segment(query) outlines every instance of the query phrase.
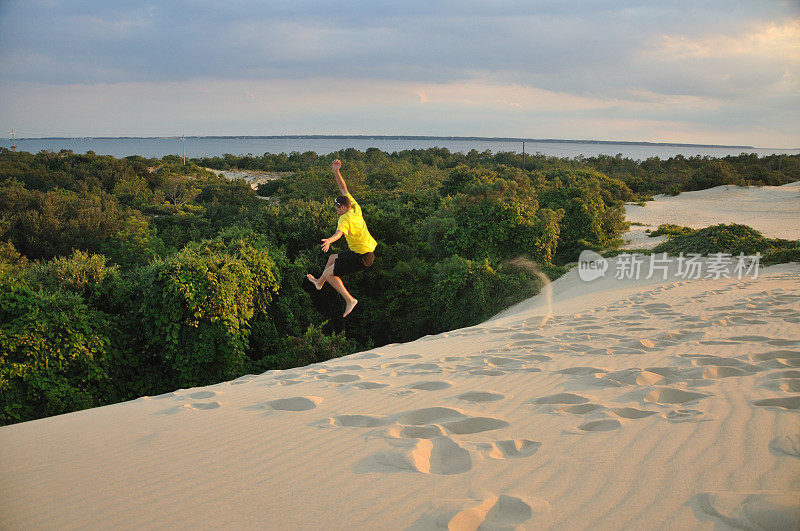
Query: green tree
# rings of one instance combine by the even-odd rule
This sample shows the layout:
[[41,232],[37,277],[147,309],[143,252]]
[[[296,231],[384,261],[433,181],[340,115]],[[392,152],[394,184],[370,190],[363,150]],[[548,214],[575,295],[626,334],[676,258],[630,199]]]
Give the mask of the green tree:
[[154,261],[143,274],[142,318],[145,324],[148,349],[163,359],[180,385],[204,385],[236,377],[244,367],[252,317],[256,308],[266,307],[277,289],[278,281],[274,273],[274,266],[267,249],[249,245],[246,238],[232,235],[199,243],[191,243],[171,258]]
[[66,292],[50,293],[21,288],[0,290],[0,423],[5,424],[59,414],[95,406],[105,402],[110,386],[105,366],[109,341],[100,331],[101,315],[89,309],[78,295]]

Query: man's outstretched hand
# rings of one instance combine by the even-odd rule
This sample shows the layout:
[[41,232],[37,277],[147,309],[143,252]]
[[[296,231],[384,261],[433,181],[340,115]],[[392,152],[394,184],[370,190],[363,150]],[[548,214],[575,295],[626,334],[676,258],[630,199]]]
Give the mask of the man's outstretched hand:
[[340,160],[338,159],[337,159],[332,162],[332,170],[335,172],[339,171],[341,167],[342,164]]

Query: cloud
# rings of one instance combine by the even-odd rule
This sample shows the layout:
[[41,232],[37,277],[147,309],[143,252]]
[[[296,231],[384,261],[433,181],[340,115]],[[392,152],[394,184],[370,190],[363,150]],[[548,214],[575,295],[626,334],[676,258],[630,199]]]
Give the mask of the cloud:
[[[491,3],[474,0],[380,2],[303,0],[171,1],[88,0],[80,3],[39,0],[5,0],[0,3],[0,78],[13,93],[0,94],[0,118],[17,117],[17,107],[58,107],[38,94],[56,98],[69,95],[75,105],[88,110],[106,92],[138,118],[169,100],[165,117],[192,121],[171,93],[177,89],[207,96],[196,101],[218,107],[231,90],[249,110],[239,118],[237,106],[229,123],[249,127],[249,115],[258,123],[278,124],[274,114],[293,113],[296,119],[284,127],[307,123],[306,132],[318,132],[328,124],[351,123],[346,113],[358,110],[366,119],[353,122],[355,128],[401,127],[409,133],[437,130],[440,134],[477,134],[482,125],[504,136],[535,122],[571,137],[606,137],[599,125],[603,120],[615,134],[669,134],[683,124],[696,134],[714,136],[686,140],[717,142],[720,136],[735,138],[772,121],[776,134],[763,133],[762,139],[800,139],[785,122],[800,118],[800,12],[794,2],[708,0],[641,3],[635,0],[565,1],[499,0]],[[138,87],[152,96],[149,100],[140,99],[129,87]],[[118,100],[121,93],[138,103],[138,108]],[[407,109],[410,103],[426,112],[417,117]],[[221,128],[224,117],[204,117]],[[154,123],[170,126],[154,114]],[[31,95],[20,87],[37,87]],[[328,110],[337,105],[342,115]],[[563,122],[549,118],[561,114]]]

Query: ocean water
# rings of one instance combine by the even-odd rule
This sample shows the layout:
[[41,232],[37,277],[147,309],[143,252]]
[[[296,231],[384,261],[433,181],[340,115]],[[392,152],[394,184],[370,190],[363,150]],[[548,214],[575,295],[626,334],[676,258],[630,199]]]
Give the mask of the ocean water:
[[[186,157],[220,156],[225,154],[242,155],[246,154],[261,155],[265,153],[315,152],[322,155],[348,148],[353,148],[362,151],[372,147],[388,152],[435,147],[447,148],[452,152],[485,151],[522,153],[522,141],[429,139],[421,140],[401,139],[339,138],[281,138],[277,139],[255,138],[228,138],[194,137],[185,139]],[[580,156],[613,155],[620,154],[625,157],[641,160],[651,157],[668,158],[676,155],[722,157],[747,152],[764,156],[774,154],[800,154],[800,150],[756,148],[704,147],[681,145],[602,144],[596,143],[537,142],[525,141],[525,153],[568,158]],[[170,155],[182,155],[183,144],[179,138],[63,138],[29,139],[16,139],[17,150],[35,153],[44,150],[57,152],[63,149],[71,150],[76,153],[85,153],[91,150],[98,154],[120,157],[139,155],[149,158]],[[0,147],[12,148],[12,139],[0,140]]]

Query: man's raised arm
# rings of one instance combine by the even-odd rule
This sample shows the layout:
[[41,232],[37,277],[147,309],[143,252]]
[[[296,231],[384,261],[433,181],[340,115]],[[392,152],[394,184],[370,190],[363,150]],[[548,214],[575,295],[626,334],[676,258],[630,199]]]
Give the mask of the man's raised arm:
[[340,168],[342,164],[340,160],[338,158],[332,162],[332,168],[334,172],[336,183],[342,195],[348,195],[348,190],[346,184],[340,173]]

